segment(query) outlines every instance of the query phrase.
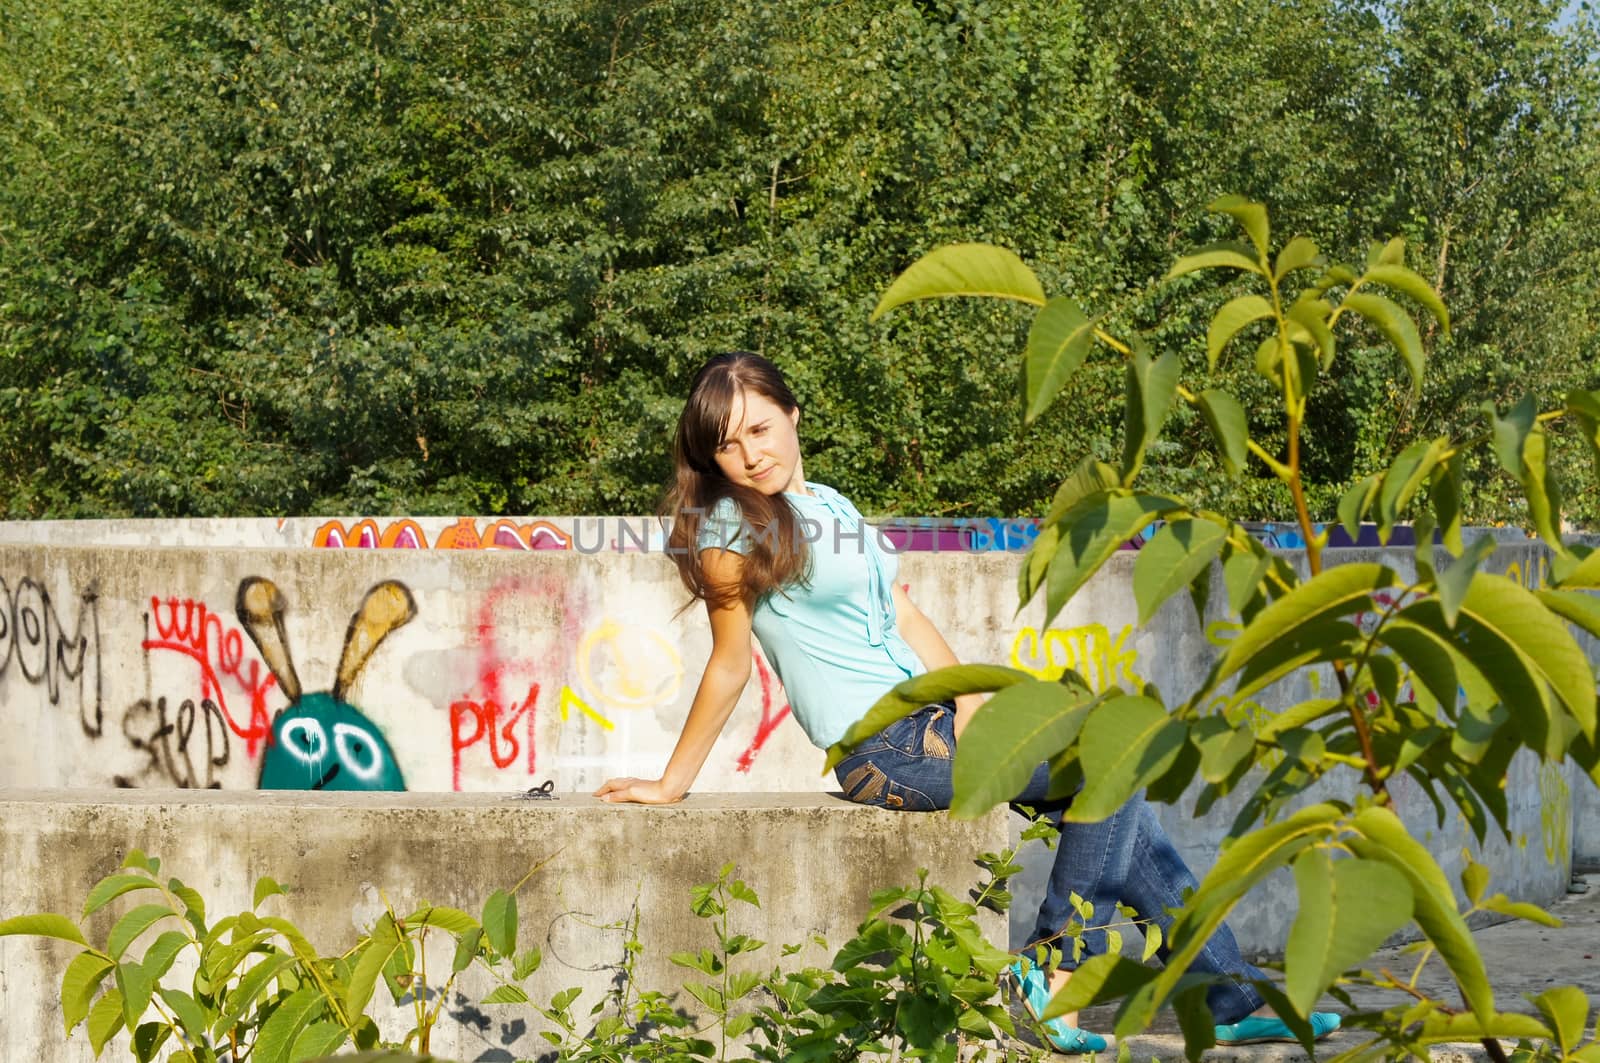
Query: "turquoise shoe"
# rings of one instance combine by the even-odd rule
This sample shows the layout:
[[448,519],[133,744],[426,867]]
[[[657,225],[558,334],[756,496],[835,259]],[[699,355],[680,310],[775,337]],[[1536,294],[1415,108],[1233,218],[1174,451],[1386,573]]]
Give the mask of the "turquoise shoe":
[[[1214,1029],[1217,1044],[1227,1046],[1275,1042],[1297,1043],[1298,1039],[1283,1020],[1275,1017],[1250,1016],[1236,1023],[1216,1025]],[[1337,1013],[1314,1012],[1308,1017],[1315,1040],[1322,1040],[1340,1027],[1341,1019]]]
[[1030,1015],[1039,1022],[1051,1044],[1057,1051],[1068,1054],[1085,1054],[1105,1051],[1108,1043],[1106,1038],[1069,1025],[1059,1018],[1044,1020],[1040,1017],[1048,1004],[1051,994],[1043,972],[1035,965],[1018,961],[1009,966],[1008,973],[1014,990]]

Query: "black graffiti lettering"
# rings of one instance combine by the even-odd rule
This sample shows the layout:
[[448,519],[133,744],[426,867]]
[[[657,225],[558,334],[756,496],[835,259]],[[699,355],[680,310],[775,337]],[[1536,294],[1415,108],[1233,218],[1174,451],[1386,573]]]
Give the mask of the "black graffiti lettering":
[[51,705],[59,706],[64,683],[76,688],[81,726],[87,736],[98,737],[103,731],[101,648],[97,593],[93,588],[80,594],[79,608],[70,636],[51,602],[48,591],[28,577],[18,581],[15,591],[0,577],[0,687],[15,664],[16,673],[31,685],[45,687]]
[[[153,703],[148,699],[137,700],[124,714],[122,726],[124,736],[132,747],[145,752],[149,760],[139,775],[160,774],[172,785],[182,788],[221,788],[216,769],[227,766],[231,755],[229,731],[221,711],[211,699],[203,699],[197,706],[193,699],[184,698],[173,713],[169,713],[167,698],[161,696]],[[122,788],[138,785],[137,781],[127,776],[116,776],[115,783]]]

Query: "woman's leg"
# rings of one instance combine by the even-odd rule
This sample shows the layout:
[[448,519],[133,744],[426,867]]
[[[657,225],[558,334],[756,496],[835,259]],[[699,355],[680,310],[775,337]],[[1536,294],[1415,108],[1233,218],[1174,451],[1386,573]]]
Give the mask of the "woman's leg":
[[[1118,900],[1132,908],[1140,918],[1159,926],[1162,932],[1161,960],[1168,959],[1167,937],[1174,920],[1172,910],[1182,906],[1185,891],[1197,887],[1197,882],[1143,797],[1137,795],[1114,814],[1099,823],[1064,823],[1046,893],[1034,932],[1034,941],[1051,940],[1074,922],[1083,923],[1070,901],[1074,892],[1094,907],[1082,937],[1084,958],[1106,952],[1105,926],[1116,921]],[[1231,930],[1224,924],[1208,941],[1189,969],[1196,972],[1230,976],[1208,988],[1207,1000],[1218,1023],[1233,1023],[1263,1006],[1264,1001],[1248,981],[1266,976],[1243,959]],[[1067,969],[1078,967],[1070,939],[1061,936],[1058,943]]]

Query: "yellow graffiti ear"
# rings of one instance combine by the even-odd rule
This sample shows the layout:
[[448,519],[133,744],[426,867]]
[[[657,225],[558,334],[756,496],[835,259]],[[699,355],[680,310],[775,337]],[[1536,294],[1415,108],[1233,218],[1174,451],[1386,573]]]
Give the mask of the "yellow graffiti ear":
[[393,630],[409,622],[416,614],[415,602],[408,588],[399,582],[391,580],[379,583],[369,590],[351,620],[347,632],[333,692],[334,699],[341,701],[380,642]]
[[285,605],[283,597],[274,583],[264,578],[250,577],[240,582],[236,598],[236,611],[242,625],[252,640],[290,702],[298,701],[302,691],[287,644],[283,620]]

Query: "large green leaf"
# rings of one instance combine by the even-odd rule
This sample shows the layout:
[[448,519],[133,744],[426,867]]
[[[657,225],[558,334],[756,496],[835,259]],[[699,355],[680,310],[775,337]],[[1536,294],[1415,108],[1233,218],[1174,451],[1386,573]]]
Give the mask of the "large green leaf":
[[130,945],[151,926],[163,919],[176,917],[171,908],[163,904],[150,904],[134,908],[119,919],[109,935],[106,951],[114,959],[119,959]]
[[1116,468],[1091,456],[1081,460],[1072,473],[1061,482],[1053,496],[1051,506],[1042,522],[1043,525],[1055,525],[1067,514],[1087,499],[1118,487],[1121,481],[1120,474]]
[[1222,242],[1203,247],[1194,253],[1179,259],[1169,270],[1163,279],[1169,281],[1186,274],[1209,268],[1234,268],[1261,275],[1266,275],[1253,251],[1244,245],[1232,242]]
[[272,896],[286,894],[284,889],[275,879],[265,876],[257,881],[253,893],[252,909],[258,909],[265,900]]
[[518,933],[518,908],[515,894],[496,889],[484,903],[482,927],[491,948],[501,956],[514,957]]
[[1588,1028],[1589,1005],[1587,996],[1582,989],[1571,985],[1557,987],[1544,991],[1531,999],[1555,1033],[1557,1042],[1564,1053],[1571,1053],[1579,1047]]
[[1576,429],[1587,445],[1594,461],[1596,474],[1600,477],[1600,391],[1573,390],[1566,396],[1566,409],[1567,419]]
[[1187,743],[1187,724],[1170,716],[1162,703],[1143,695],[1126,695],[1107,699],[1094,708],[1083,725],[1080,759],[1084,767],[1085,783],[1064,816],[1070,822],[1095,822],[1107,818],[1128,801],[1132,795],[1168,769]]
[[1449,313],[1442,299],[1421,275],[1402,265],[1387,263],[1379,263],[1369,267],[1364,275],[1364,281],[1381,284],[1414,299],[1439,321],[1446,336],[1450,333]]
[[1414,918],[1451,972],[1466,1003],[1479,1018],[1485,1021],[1494,1014],[1493,996],[1481,955],[1457,907],[1450,883],[1424,846],[1411,837],[1396,815],[1386,808],[1370,807],[1357,812],[1350,823],[1358,834],[1345,840],[1359,857],[1386,862],[1404,874],[1411,884]]
[[1181,359],[1172,351],[1152,360],[1142,352],[1136,351],[1128,361],[1122,479],[1123,484],[1130,486],[1142,464],[1144,452],[1158,436],[1172,408],[1181,372]]
[[1462,517],[1464,510],[1463,477],[1463,459],[1458,452],[1436,466],[1430,479],[1429,500],[1445,547],[1454,555],[1459,556],[1464,550]]
[[1229,476],[1237,476],[1245,466],[1248,454],[1248,428],[1246,416],[1242,406],[1232,395],[1219,389],[1207,389],[1198,396],[1199,409],[1218,445],[1220,457]]
[[1171,994],[1181,977],[1241,897],[1275,870],[1286,865],[1310,844],[1333,833],[1343,812],[1339,807],[1325,802],[1300,810],[1286,819],[1232,839],[1224,847],[1213,866],[1169,930],[1168,941],[1171,952],[1160,975],[1152,987],[1154,1004],[1159,1005]]
[[1520,481],[1524,478],[1523,456],[1526,439],[1536,427],[1537,407],[1532,394],[1526,394],[1501,417],[1491,403],[1484,403],[1482,408],[1490,418],[1492,448],[1498,462],[1505,471]]
[[1487,1038],[1513,1040],[1525,1038],[1547,1040],[1552,1036],[1552,1031],[1532,1016],[1509,1012],[1496,1013],[1486,1016],[1470,1013],[1448,1013],[1435,1012],[1424,1018],[1416,1042],[1422,1045],[1482,1041]]
[[1270,242],[1269,220],[1266,207],[1262,204],[1237,195],[1226,195],[1215,200],[1206,207],[1209,211],[1227,214],[1234,218],[1249,237],[1262,261],[1266,261]]
[[1405,448],[1396,458],[1384,475],[1377,499],[1377,508],[1380,540],[1387,542],[1394,524],[1432,473],[1450,446],[1448,438],[1441,437],[1430,440],[1420,440]]
[[1242,329],[1253,322],[1274,316],[1272,305],[1263,297],[1254,293],[1234,298],[1222,306],[1213,317],[1207,330],[1207,352],[1209,368],[1214,372],[1220,354],[1230,340]]
[[1138,625],[1143,626],[1170,596],[1188,585],[1217,559],[1229,530],[1209,520],[1181,520],[1166,524],[1139,551],[1133,570],[1133,591],[1139,610]]
[[1566,551],[1560,534],[1562,499],[1561,490],[1547,456],[1548,436],[1542,427],[1536,426],[1523,443],[1523,471],[1522,484],[1527,501],[1529,517],[1540,536],[1557,553]]
[[456,908],[429,905],[418,909],[404,919],[404,923],[409,928],[435,927],[452,934],[460,934],[479,928],[479,923],[468,914]]
[[1600,638],[1600,598],[1582,592],[1563,590],[1543,590],[1535,591],[1536,597],[1553,612],[1568,621],[1578,626],[1596,638]]
[[[307,986],[298,990],[280,1003],[261,1027],[251,1057],[252,1063],[290,1063],[291,1052],[301,1033],[326,1006],[327,1000],[319,988]],[[352,1015],[360,1010],[352,1007]]]
[[1280,250],[1274,262],[1273,276],[1275,281],[1280,281],[1293,271],[1322,264],[1319,250],[1312,240],[1303,236],[1295,236]]
[[[1327,322],[1332,312],[1331,305],[1307,291],[1287,308],[1286,315],[1294,325],[1298,325],[1315,345],[1320,355],[1320,365],[1325,370],[1331,366],[1336,352],[1336,339]],[[1299,338],[1292,330],[1291,339]]]
[[115,965],[104,956],[86,950],[76,956],[69,964],[63,977],[61,992],[65,1034],[70,1035],[73,1029],[88,1016],[92,1000],[100,985]]
[[1237,684],[1231,696],[1235,701],[1256,695],[1259,691],[1288,676],[1316,664],[1329,663],[1353,657],[1359,652],[1361,633],[1355,624],[1333,616],[1297,628],[1265,646],[1239,670]]
[[19,916],[0,921],[0,936],[19,935],[48,937],[71,942],[87,948],[87,943],[77,925],[64,916],[52,913]]
[[88,1016],[86,1028],[94,1054],[98,1057],[108,1042],[125,1024],[121,992],[117,989],[113,988],[107,990],[93,1006]]
[[1580,545],[1570,547],[1571,552],[1557,555],[1553,558],[1550,569],[1550,585],[1567,589],[1600,589],[1600,550]]
[[1411,375],[1414,394],[1420,394],[1425,358],[1421,337],[1412,318],[1401,308],[1386,297],[1364,292],[1353,292],[1345,297],[1343,305],[1356,312],[1382,333],[1395,347]]
[[104,878],[91,889],[84,903],[83,915],[87,916],[98,910],[111,900],[128,892],[144,889],[159,889],[160,883],[147,876],[136,874],[116,874]]
[[1106,953],[1088,958],[1074,970],[1072,980],[1051,998],[1041,1017],[1047,1020],[1128,995],[1149,982],[1155,975],[1155,971],[1118,954]]
[[1342,526],[1353,541],[1358,535],[1361,522],[1375,499],[1383,481],[1383,473],[1374,473],[1358,481],[1342,495],[1338,505],[1338,512]]
[[1025,423],[1032,423],[1049,405],[1059,391],[1083,362],[1092,347],[1094,323],[1073,301],[1062,295],[1049,300],[1036,316],[1028,336],[1025,358]]
[[[362,1013],[370,1001],[378,979],[392,956],[401,947],[401,938],[390,915],[384,912],[377,920],[367,943],[360,951],[346,989],[346,1013],[352,1016]],[[284,1044],[285,1053],[292,1040],[292,1036]]]
[[871,315],[873,322],[890,310],[911,301],[952,296],[982,296],[1017,300],[1039,306],[1045,305],[1045,294],[1036,276],[1015,253],[1007,249],[982,243],[962,243],[938,248],[924,255],[904,271],[885,292]]
[[1393,618],[1378,631],[1377,640],[1397,654],[1423,688],[1441,707],[1450,708],[1455,705],[1459,683],[1456,663],[1458,655],[1451,641],[1431,629],[1398,616]]
[[954,799],[951,811],[957,818],[975,818],[997,804],[1013,800],[1039,765],[1070,743],[1077,735],[1095,700],[1091,694],[1060,683],[1035,680],[1005,687],[981,707],[969,721],[956,748],[953,772]]
[[1411,887],[1405,875],[1385,863],[1356,859],[1332,860],[1325,849],[1314,849],[1304,852],[1292,863],[1300,905],[1285,949],[1286,991],[1297,1011],[1307,1015],[1327,988],[1347,969],[1367,959],[1389,935],[1410,922],[1412,911]]
[[125,1023],[130,1030],[136,1028],[150,1002],[155,982],[141,964],[136,962],[123,962],[115,970],[116,985],[122,996]]
[[1259,653],[1278,642],[1293,638],[1304,629],[1327,619],[1359,612],[1370,606],[1373,592],[1397,585],[1396,575],[1388,567],[1374,563],[1353,563],[1334,567],[1299,585],[1265,607],[1229,644],[1196,699],[1207,696]]
[[329,1021],[319,1021],[304,1028],[296,1039],[288,1055],[288,1063],[301,1063],[301,1061],[317,1059],[330,1055],[344,1043],[348,1035],[346,1030],[337,1023]]
[[1460,609],[1476,576],[1479,565],[1495,551],[1496,543],[1491,535],[1481,535],[1447,568],[1435,576],[1436,591],[1446,624],[1453,627],[1459,615]]
[[237,1022],[249,1014],[252,1008],[271,981],[296,961],[290,953],[273,952],[248,969],[228,994],[212,1028],[214,1033],[223,1034]]
[[1034,677],[1027,672],[997,665],[971,664],[941,668],[910,678],[898,684],[882,697],[829,749],[823,771],[830,771],[859,744],[891,724],[927,705],[946,701],[964,694],[999,691],[1018,683],[1031,681]]
[[203,1044],[207,1032],[206,1014],[193,997],[183,991],[158,986],[156,993],[179,1020],[189,1041],[195,1044]]
[[1462,615],[1472,617],[1495,641],[1487,648],[1475,643],[1470,658],[1493,684],[1497,663],[1505,658],[1497,647],[1502,644],[1521,658],[1519,663],[1550,686],[1578,722],[1584,734],[1593,738],[1596,730],[1596,691],[1594,671],[1566,625],[1549,611],[1538,596],[1505,577],[1480,572],[1475,575],[1462,604]]
[[1185,508],[1182,503],[1160,496],[1106,492],[1085,499],[1063,518],[1061,539],[1049,566],[1046,584],[1046,613],[1043,626],[1048,626],[1068,601],[1123,544],[1155,519]]
[[158,980],[169,970],[180,951],[190,943],[189,936],[180,931],[167,931],[162,934],[148,947],[141,961],[152,977]]

